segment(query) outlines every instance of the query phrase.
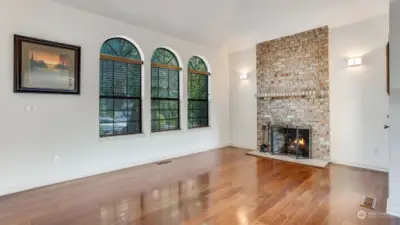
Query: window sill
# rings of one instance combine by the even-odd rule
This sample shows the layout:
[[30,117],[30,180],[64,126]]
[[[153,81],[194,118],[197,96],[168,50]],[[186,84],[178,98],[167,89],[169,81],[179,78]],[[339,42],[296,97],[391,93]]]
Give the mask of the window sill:
[[188,128],[188,131],[192,132],[191,131],[206,130],[210,130],[213,128],[210,126],[202,126],[200,127]]
[[150,136],[162,135],[167,134],[182,133],[183,131],[183,130],[179,128],[179,129],[170,130],[158,131],[152,131],[150,134]]
[[100,136],[99,139],[100,141],[115,140],[124,140],[128,139],[145,137],[146,135],[145,133],[141,132],[140,133],[132,134],[120,134],[104,136]]

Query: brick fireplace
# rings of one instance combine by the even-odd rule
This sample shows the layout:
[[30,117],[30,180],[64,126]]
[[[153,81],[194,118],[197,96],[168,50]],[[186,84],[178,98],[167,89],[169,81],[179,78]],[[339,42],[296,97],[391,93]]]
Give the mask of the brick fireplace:
[[[329,127],[329,57],[328,52],[329,32],[328,27],[322,27],[316,29],[277,39],[261,43],[257,45],[257,100],[258,147],[265,142],[265,132],[263,129],[270,121],[271,127],[278,129],[281,135],[285,132],[294,132],[289,130],[285,130],[285,127],[292,129],[296,127],[310,127],[309,140],[305,140],[307,149],[304,148],[300,151],[303,157],[309,157],[323,159],[329,159],[330,144]],[[279,146],[276,143],[279,134],[276,134],[275,146],[271,145],[277,151],[289,151],[293,150],[293,137],[290,137],[292,145],[288,139],[285,139],[286,147],[282,148],[282,142]],[[269,136],[269,145],[274,138]],[[298,140],[295,145],[299,145]]]

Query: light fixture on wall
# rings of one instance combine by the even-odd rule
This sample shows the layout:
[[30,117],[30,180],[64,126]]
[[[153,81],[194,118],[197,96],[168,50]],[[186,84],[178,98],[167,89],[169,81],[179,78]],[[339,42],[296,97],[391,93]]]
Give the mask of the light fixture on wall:
[[247,80],[248,78],[248,74],[240,74],[240,79],[243,80]]
[[347,59],[348,67],[354,67],[362,65],[362,58],[360,57],[356,57],[354,58],[349,58],[348,61]]

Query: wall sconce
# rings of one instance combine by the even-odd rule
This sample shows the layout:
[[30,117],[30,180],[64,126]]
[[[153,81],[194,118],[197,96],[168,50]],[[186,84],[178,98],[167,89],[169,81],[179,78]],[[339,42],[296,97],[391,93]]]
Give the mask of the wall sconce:
[[241,74],[240,77],[241,80],[247,80],[248,78],[248,74]]
[[348,61],[348,67],[354,67],[362,65],[362,59],[361,57],[358,57],[354,58],[349,58]]

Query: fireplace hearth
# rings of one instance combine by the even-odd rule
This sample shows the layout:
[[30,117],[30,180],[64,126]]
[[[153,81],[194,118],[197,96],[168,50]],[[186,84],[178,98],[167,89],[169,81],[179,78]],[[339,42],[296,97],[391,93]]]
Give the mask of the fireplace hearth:
[[269,129],[269,137],[270,153],[276,155],[284,155],[293,156],[297,158],[312,158],[312,153],[311,148],[312,142],[311,136],[312,138],[311,130],[312,130],[310,126],[288,126],[272,125]]

